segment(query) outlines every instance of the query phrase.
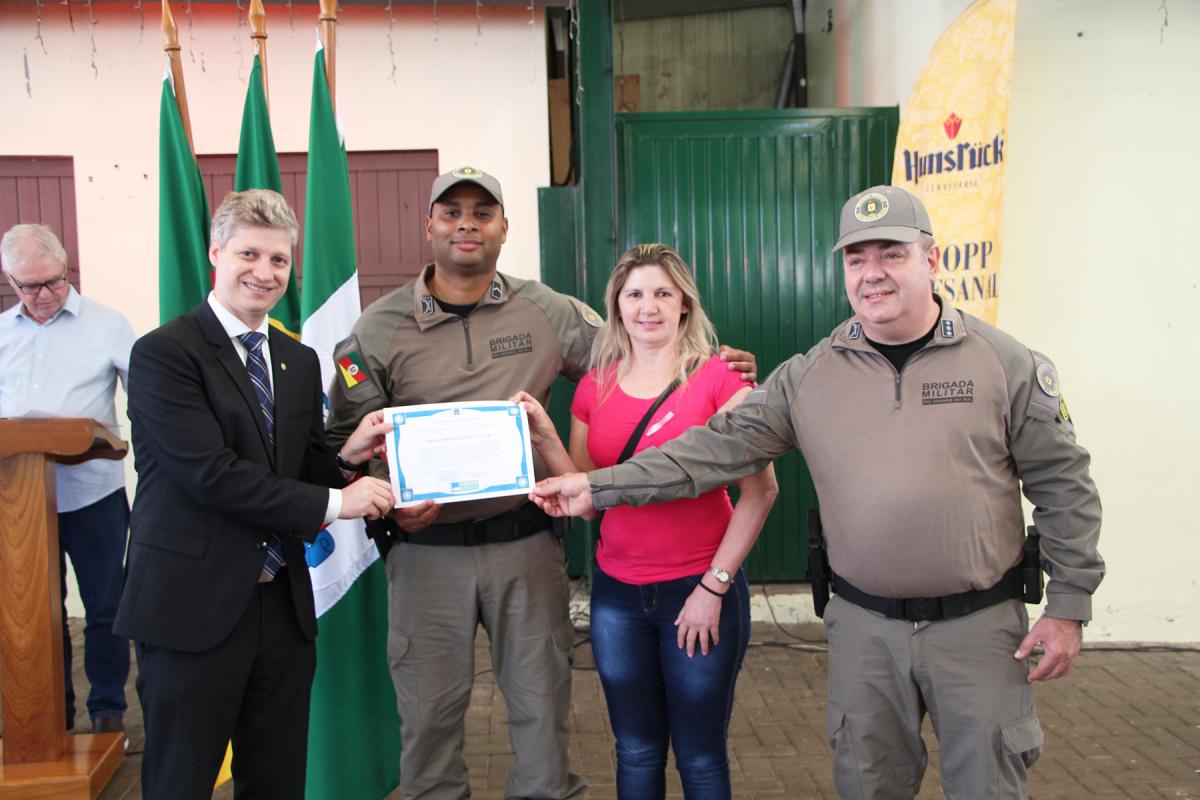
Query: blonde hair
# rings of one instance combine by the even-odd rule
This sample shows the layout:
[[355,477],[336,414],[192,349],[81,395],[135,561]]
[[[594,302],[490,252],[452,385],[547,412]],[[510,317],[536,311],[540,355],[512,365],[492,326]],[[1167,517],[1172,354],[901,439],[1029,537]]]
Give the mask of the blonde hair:
[[606,321],[597,334],[591,354],[590,368],[594,371],[600,397],[606,397],[627,369],[632,352],[631,342],[620,317],[619,306],[620,293],[633,270],[646,266],[657,266],[663,269],[683,294],[683,312],[676,340],[675,375],[682,387],[686,386],[688,371],[700,361],[709,357],[717,350],[717,338],[715,329],[702,308],[698,288],[689,268],[678,253],[664,244],[651,243],[633,246],[618,259],[605,290]]
[[213,215],[210,235],[211,243],[224,248],[239,227],[260,227],[289,230],[293,247],[297,243],[299,227],[294,213],[282,195],[271,190],[253,189],[227,193]]

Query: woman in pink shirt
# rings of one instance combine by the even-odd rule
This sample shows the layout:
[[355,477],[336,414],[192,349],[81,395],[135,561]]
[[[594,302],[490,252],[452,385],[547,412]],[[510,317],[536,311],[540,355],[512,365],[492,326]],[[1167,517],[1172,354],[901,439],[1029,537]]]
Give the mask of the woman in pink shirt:
[[[591,640],[616,739],[618,797],[646,800],[664,797],[667,748],[670,742],[687,799],[731,797],[726,738],[736,679],[750,638],[748,586],[740,566],[755,541],[778,491],[771,467],[738,483],[741,493],[736,509],[724,488],[690,499],[656,505],[610,509],[603,518],[591,599]],[[579,384],[573,401],[569,451],[563,446],[544,410],[526,393],[513,399],[527,403],[534,443],[554,475],[614,465],[648,411],[675,381],[679,383],[649,418],[633,452],[662,443],[738,404],[751,389],[716,356],[716,334],[701,306],[695,282],[679,254],[662,244],[636,245],[619,259],[605,291],[607,321],[596,337],[591,370]]]

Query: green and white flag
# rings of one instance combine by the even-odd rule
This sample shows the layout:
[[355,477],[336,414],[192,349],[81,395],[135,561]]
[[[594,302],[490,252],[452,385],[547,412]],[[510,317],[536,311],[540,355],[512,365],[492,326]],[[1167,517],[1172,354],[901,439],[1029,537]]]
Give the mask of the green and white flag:
[[[307,550],[318,618],[317,669],[311,698],[306,795],[307,800],[376,799],[387,796],[399,783],[400,727],[386,655],[387,621],[387,578],[376,548],[366,536],[362,520],[333,522]],[[324,64],[324,50],[318,45],[314,69],[307,178],[302,303],[302,341],[318,353],[325,387],[336,377],[333,349],[349,333],[360,312],[347,156],[334,116]]]
[[[235,192],[250,189],[269,189],[282,194],[282,183],[269,117],[260,56],[256,52],[250,77],[244,106],[235,177]],[[270,314],[271,321],[294,338],[300,335],[300,301],[296,275],[292,274],[286,291]]]
[[192,309],[206,297],[211,287],[211,269],[208,257],[210,214],[206,195],[198,166],[185,132],[168,61],[163,83],[160,107],[159,200],[159,292],[160,322],[164,323]]

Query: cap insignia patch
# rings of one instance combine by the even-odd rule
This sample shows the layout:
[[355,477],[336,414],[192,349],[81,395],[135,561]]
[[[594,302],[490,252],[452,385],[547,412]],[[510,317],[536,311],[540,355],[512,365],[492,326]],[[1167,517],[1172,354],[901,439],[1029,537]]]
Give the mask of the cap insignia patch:
[[1059,397],[1059,382],[1054,367],[1048,363],[1042,363],[1037,367],[1036,374],[1038,384],[1042,391],[1049,397]]
[[876,221],[887,215],[889,208],[889,203],[886,197],[880,193],[872,192],[859,199],[854,208],[854,215],[861,222],[867,223]]
[[479,170],[470,166],[463,166],[452,171],[452,176],[459,178],[479,178],[483,173]]

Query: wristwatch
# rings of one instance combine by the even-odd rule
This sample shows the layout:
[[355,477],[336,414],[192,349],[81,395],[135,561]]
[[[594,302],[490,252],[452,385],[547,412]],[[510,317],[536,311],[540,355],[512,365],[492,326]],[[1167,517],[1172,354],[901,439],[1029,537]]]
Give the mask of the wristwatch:
[[721,585],[729,585],[731,581],[731,577],[728,571],[720,568],[715,565],[712,565],[709,570],[709,574],[713,576]]
[[344,459],[339,450],[336,454],[336,463],[339,468],[347,473],[360,474],[364,471],[365,466],[365,462],[362,464],[352,464]]

